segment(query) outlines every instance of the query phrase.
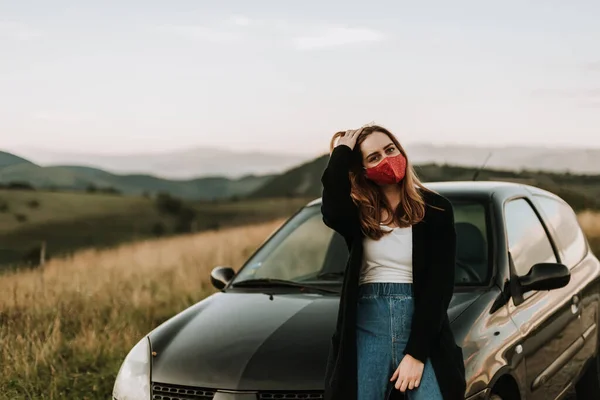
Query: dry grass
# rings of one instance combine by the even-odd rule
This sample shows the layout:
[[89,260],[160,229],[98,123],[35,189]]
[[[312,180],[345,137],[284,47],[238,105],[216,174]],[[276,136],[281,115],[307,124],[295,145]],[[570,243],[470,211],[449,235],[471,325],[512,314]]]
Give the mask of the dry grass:
[[209,272],[215,265],[228,265],[237,269],[265,238],[284,221],[281,219],[268,223],[174,238],[148,241],[104,251],[83,251],[67,259],[53,260],[42,269],[0,276],[0,399],[105,399],[110,397],[115,375],[123,358],[132,346],[145,334],[168,318],[205,297],[214,291],[209,281]]
[[579,214],[578,217],[579,222],[587,236],[593,251],[596,255],[600,257],[600,213],[590,211],[586,211]]

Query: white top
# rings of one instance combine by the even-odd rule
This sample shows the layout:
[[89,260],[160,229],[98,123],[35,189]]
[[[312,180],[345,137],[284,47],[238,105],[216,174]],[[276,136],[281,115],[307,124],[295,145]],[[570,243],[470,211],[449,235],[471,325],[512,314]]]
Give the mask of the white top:
[[363,262],[360,275],[359,284],[365,283],[380,282],[412,283],[412,226],[404,228],[397,227],[393,228],[380,224],[383,229],[388,231],[391,229],[391,233],[385,235],[378,240],[374,240],[367,237],[363,238]]

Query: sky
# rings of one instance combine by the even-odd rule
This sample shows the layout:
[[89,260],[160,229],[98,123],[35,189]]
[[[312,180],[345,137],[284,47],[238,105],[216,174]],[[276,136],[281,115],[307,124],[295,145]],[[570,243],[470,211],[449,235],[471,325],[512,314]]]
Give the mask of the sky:
[[391,129],[403,143],[600,147],[600,2],[596,0],[507,0],[491,2],[458,0],[388,1],[353,2],[332,0],[142,1],[122,0],[84,1],[0,0],[0,148],[10,150],[33,147],[65,152],[106,153],[159,152],[203,146],[300,154],[319,154],[328,151],[329,141],[335,131],[355,128],[372,121]]

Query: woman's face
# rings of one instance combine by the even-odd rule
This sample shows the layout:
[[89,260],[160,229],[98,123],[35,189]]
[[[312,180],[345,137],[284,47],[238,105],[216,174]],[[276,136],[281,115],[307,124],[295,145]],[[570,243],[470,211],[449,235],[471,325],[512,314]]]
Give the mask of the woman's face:
[[386,157],[401,154],[400,151],[391,139],[384,133],[379,131],[375,131],[368,136],[361,144],[360,148],[361,150],[363,167],[367,168],[375,166],[381,162]]

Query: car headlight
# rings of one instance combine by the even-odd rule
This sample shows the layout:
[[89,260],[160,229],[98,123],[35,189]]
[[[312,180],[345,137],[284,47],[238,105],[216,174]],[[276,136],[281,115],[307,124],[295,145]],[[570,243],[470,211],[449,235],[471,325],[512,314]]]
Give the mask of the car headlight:
[[150,400],[151,396],[150,391],[150,352],[149,339],[144,336],[131,350],[126,357],[121,366],[114,384],[113,393],[113,397],[118,400]]

